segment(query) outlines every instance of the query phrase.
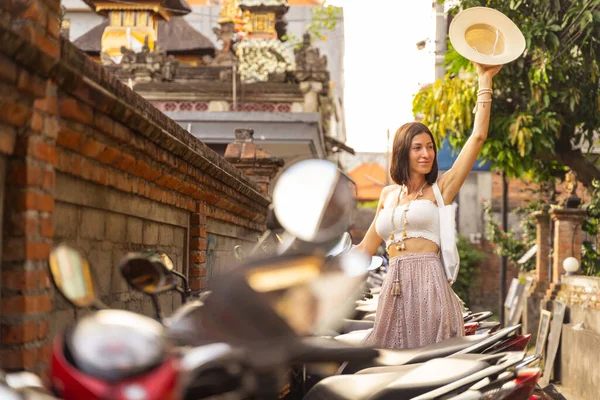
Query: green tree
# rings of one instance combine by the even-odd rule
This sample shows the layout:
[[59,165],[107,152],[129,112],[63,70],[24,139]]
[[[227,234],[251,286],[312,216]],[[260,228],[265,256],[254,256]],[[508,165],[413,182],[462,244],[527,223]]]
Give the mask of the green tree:
[[[320,40],[326,40],[328,33],[334,30],[343,15],[342,8],[331,5],[329,5],[325,1],[322,6],[312,8],[312,18],[306,30],[311,36],[312,42]],[[282,39],[287,42],[293,47],[298,47],[302,45],[302,39],[292,34],[287,33]]]
[[[593,179],[600,178],[600,169],[596,158],[585,150],[598,143],[600,127],[600,0],[462,0],[459,7],[487,6],[501,11],[519,26],[526,39],[526,50],[522,57],[504,67],[494,80],[493,106],[489,136],[480,155],[493,162],[493,167],[507,172],[510,176],[544,181],[561,175],[565,167],[572,169],[586,186],[591,187]],[[424,123],[428,125],[439,140],[446,137],[454,148],[461,148],[470,134],[473,120],[472,110],[476,100],[476,78],[472,64],[457,53],[450,45],[446,56],[447,72],[446,76],[418,94],[413,101],[414,114],[424,114]],[[459,12],[457,7],[451,13]]]
[[600,181],[594,179],[592,195],[589,204],[586,205],[588,216],[582,223],[583,231],[587,234],[582,244],[581,263],[581,271],[584,275],[591,276],[600,276],[600,252],[599,254],[600,244]]

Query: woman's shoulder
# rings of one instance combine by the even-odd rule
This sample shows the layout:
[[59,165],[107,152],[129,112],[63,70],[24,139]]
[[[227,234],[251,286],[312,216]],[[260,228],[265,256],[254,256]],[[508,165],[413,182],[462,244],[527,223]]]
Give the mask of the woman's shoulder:
[[400,185],[396,184],[392,184],[392,185],[385,186],[382,190],[382,195],[386,195],[390,193],[400,189]]
[[386,186],[382,189],[382,190],[380,198],[381,201],[385,201],[385,200],[389,194],[394,192],[400,189],[400,185],[394,184]]

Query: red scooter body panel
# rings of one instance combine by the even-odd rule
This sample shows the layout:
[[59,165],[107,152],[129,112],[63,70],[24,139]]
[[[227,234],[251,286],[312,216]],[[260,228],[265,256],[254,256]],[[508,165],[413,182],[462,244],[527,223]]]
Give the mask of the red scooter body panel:
[[518,387],[515,391],[511,393],[508,399],[513,400],[531,400],[537,383],[541,375],[541,370],[538,368],[533,368],[520,371],[517,374],[516,382]]
[[465,333],[466,336],[474,335],[476,332],[479,326],[479,324],[478,322],[475,322],[471,323],[467,323],[464,325]]
[[509,351],[524,351],[528,344],[532,334],[527,334],[525,335],[519,335],[512,339],[504,343],[499,350],[500,352]]
[[108,382],[85,374],[75,368],[64,356],[64,336],[58,336],[53,343],[50,377],[52,388],[63,400],[106,400],[110,399],[119,400],[126,400],[133,397],[124,395],[129,391],[139,394],[145,392],[145,397],[138,397],[147,400],[173,400],[177,398],[178,390],[177,380],[178,376],[177,372],[178,362],[174,357],[167,357],[162,364],[142,375],[130,377],[118,382]]
[[496,354],[504,352],[521,351],[525,350],[530,340],[531,334],[527,334],[525,335],[519,335],[498,343],[483,352],[485,353]]

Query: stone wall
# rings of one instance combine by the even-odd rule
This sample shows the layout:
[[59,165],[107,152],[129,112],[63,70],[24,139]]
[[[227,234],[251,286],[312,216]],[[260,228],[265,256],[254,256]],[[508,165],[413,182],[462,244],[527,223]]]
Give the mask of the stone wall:
[[[118,259],[128,251],[158,246],[173,256],[178,269],[188,275],[193,290],[200,290],[206,286],[207,270],[224,273],[231,264],[223,260],[237,241],[254,240],[263,227],[269,199],[254,182],[66,41],[59,40],[60,0],[14,0],[0,3],[0,184],[2,231],[0,337],[0,367],[10,370],[26,369],[41,372],[47,368],[52,334],[88,310],[74,311],[54,292],[47,271],[47,258],[53,245],[64,240],[78,247],[89,259],[100,284],[100,294],[108,306],[150,313],[150,300],[128,289],[117,268]],[[160,300],[167,313],[179,304],[178,296],[164,295]]]
[[565,276],[555,299],[567,304],[567,311],[562,330],[561,344],[555,367],[554,379],[558,381],[583,400],[596,400],[600,391],[600,370],[597,365],[600,352],[600,278],[576,276]]

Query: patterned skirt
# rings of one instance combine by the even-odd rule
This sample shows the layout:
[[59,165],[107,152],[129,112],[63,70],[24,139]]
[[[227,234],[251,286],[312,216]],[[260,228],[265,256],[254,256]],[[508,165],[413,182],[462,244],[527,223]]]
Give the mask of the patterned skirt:
[[464,325],[460,301],[446,279],[439,255],[435,253],[399,255],[391,260],[388,272],[381,289],[374,328],[363,341],[363,345],[379,348],[399,349],[420,347],[438,342],[456,336],[464,336]]

